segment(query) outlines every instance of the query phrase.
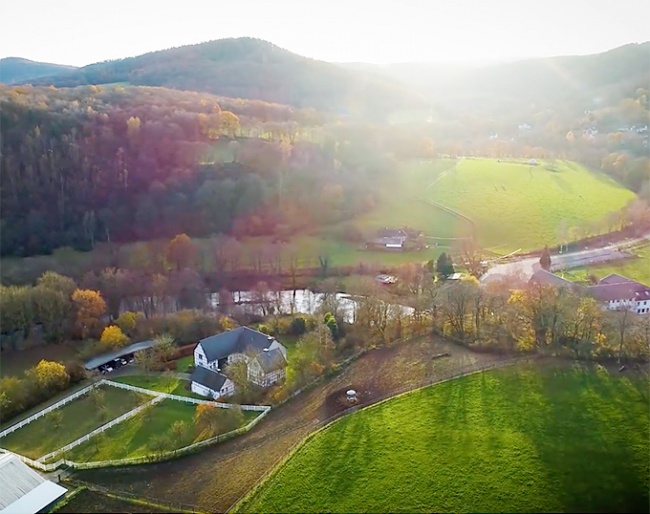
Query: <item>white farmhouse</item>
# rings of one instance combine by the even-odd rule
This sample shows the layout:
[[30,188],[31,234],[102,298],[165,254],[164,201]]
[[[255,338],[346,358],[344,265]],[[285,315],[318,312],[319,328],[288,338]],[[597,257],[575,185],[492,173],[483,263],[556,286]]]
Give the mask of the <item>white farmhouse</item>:
[[287,360],[287,352],[285,347],[273,337],[247,327],[241,327],[236,329],[202,339],[197,345],[194,351],[194,360],[195,370],[191,378],[193,392],[216,399],[220,397],[235,394],[234,384],[221,371],[234,362],[243,361],[248,364],[248,374],[249,380],[263,387],[267,387],[284,379]]

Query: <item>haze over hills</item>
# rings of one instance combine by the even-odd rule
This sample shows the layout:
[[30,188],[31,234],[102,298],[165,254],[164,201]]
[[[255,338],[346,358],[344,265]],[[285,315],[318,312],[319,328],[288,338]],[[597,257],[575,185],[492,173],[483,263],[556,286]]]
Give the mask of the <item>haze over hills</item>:
[[78,69],[76,67],[49,63],[39,62],[17,57],[7,57],[0,60],[0,82],[9,85],[35,79],[40,77],[49,76]]
[[256,99],[301,107],[312,107],[319,110],[368,115],[379,109],[389,99],[392,104],[403,107],[423,107],[424,100],[393,79],[344,69],[333,64],[306,58],[292,53],[268,42],[252,38],[230,38],[153,52],[136,57],[94,64],[79,69],[73,72],[25,81],[37,85],[53,85],[58,87],[125,82],[134,85],[160,86],[176,89],[203,91],[224,96]]
[[22,76],[3,64],[6,81],[63,87],[124,82],[134,85],[162,86],[177,89],[202,91],[229,97],[256,99],[295,106],[375,118],[389,111],[434,107],[443,112],[469,112],[491,116],[507,110],[526,116],[531,105],[562,109],[568,106],[577,112],[618,102],[633,91],[650,83],[650,42],[626,45],[600,54],[541,58],[479,66],[446,62],[428,63],[397,63],[385,65],[362,63],[329,63],[302,57],[263,40],[251,38],[229,38],[154,52],[135,57],[93,64],[78,69],[41,64],[32,71],[23,71]]

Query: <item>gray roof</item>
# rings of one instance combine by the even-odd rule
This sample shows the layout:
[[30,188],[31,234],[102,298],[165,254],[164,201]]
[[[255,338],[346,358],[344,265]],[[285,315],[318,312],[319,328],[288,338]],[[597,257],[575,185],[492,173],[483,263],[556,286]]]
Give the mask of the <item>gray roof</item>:
[[208,361],[212,361],[223,358],[234,353],[245,353],[246,349],[251,349],[258,353],[269,347],[275,339],[273,337],[247,327],[239,327],[239,328],[208,337],[199,341]]
[[113,360],[135,352],[147,349],[152,347],[156,344],[154,340],[147,340],[129,345],[120,349],[94,357],[87,362],[84,367],[88,370],[94,369]]
[[66,493],[66,489],[45,479],[35,471],[30,468],[11,453],[0,454],[0,510],[4,513],[11,513],[32,514],[40,511]]
[[278,347],[274,349],[268,351],[264,351],[257,355],[255,358],[258,362],[265,373],[269,373],[276,370],[284,368],[286,365],[286,360],[283,354]]
[[197,366],[189,379],[214,391],[220,391],[220,390],[228,378],[223,374],[201,366]]
[[650,300],[650,288],[642,284],[631,281],[628,282],[590,286],[588,290],[593,296],[602,301],[627,300],[635,300],[637,301]]
[[558,287],[577,288],[576,284],[575,284],[556,275],[543,269],[537,269],[533,274],[529,281],[530,282],[535,282],[549,285]]
[[598,285],[606,285],[626,283],[632,282],[631,280],[618,274],[610,274],[605,277],[598,282]]

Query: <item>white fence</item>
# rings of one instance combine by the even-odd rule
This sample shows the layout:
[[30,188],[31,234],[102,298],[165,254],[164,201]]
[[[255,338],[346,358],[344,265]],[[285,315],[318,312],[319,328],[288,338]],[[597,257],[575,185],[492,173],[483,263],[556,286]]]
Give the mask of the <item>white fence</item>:
[[159,392],[143,388],[109,380],[102,380],[101,382],[112,386],[125,389],[170,399],[180,401],[196,404],[207,404],[222,408],[231,408],[238,405],[243,411],[253,411],[264,412],[270,410],[271,406],[246,405],[242,405],[223,403],[210,400],[203,400],[182,396]]
[[56,409],[86,394],[91,390],[101,384],[103,381],[92,384],[68,396],[63,399],[16,424],[0,432],[0,438],[1,438],[46,415]]
[[58,463],[65,464],[76,469],[87,469],[138,464],[151,463],[178,457],[191,453],[199,449],[231,438],[248,432],[268,414],[271,408],[266,408],[268,409],[251,421],[248,425],[224,434],[219,435],[178,449],[140,457],[122,459],[91,462],[76,462],[64,459]]
[[124,421],[136,415],[148,407],[164,399],[163,397],[156,397],[151,400],[137,407],[118,417],[85,435],[72,442],[67,445],[39,458],[38,462],[44,462],[58,454],[65,452],[87,441],[94,436],[99,434]]
[[46,464],[33,460],[29,458],[2,448],[0,448],[0,453],[5,453],[13,455],[23,462],[33,467],[45,472],[51,472],[55,470],[65,463],[63,459],[53,463]]

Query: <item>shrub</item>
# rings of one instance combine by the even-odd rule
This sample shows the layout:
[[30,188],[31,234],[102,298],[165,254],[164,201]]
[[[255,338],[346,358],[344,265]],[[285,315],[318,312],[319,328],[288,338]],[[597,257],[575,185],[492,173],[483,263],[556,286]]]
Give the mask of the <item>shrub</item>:
[[66,371],[70,378],[70,384],[75,384],[82,381],[87,378],[87,373],[84,367],[81,362],[77,361],[73,361],[66,364]]
[[273,333],[272,329],[268,326],[264,324],[260,324],[257,329],[258,331],[268,335],[273,335]]
[[307,329],[307,324],[304,317],[299,316],[294,318],[291,322],[289,329],[289,333],[293,335],[299,336],[305,333]]

